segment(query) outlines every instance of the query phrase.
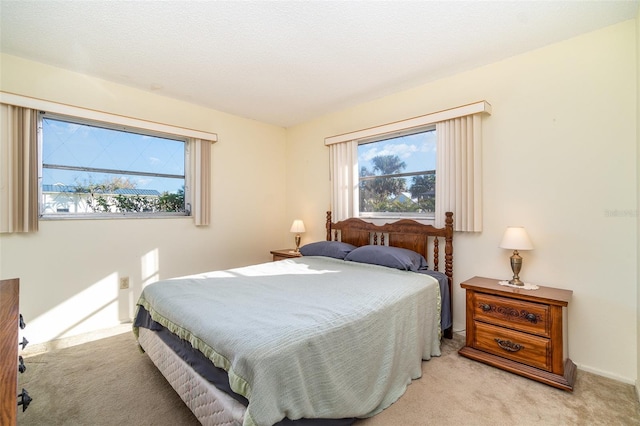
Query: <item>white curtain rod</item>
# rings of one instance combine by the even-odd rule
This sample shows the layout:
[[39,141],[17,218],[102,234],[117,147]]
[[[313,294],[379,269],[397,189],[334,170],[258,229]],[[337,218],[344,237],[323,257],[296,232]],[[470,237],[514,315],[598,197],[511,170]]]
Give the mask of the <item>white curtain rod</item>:
[[487,102],[483,100],[478,102],[416,117],[383,125],[325,138],[325,145],[327,145],[372,137],[436,123],[442,121],[478,113],[486,113],[491,114],[491,105]]
[[6,92],[0,90],[0,103],[7,104],[75,117],[106,122],[131,127],[159,132],[169,134],[212,141],[217,142],[217,134],[159,123],[115,114],[58,103],[37,98],[29,97]]

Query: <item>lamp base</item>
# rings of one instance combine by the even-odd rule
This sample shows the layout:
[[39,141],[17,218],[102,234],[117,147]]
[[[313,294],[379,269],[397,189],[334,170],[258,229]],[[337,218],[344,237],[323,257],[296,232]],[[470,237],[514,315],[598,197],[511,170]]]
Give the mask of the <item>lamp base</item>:
[[512,285],[520,286],[524,286],[524,282],[522,281],[518,278],[514,278],[508,281],[508,283]]
[[512,270],[513,274],[513,278],[509,281],[509,285],[510,284],[518,286],[523,286],[524,282],[520,280],[519,275],[522,265],[522,258],[519,254],[518,250],[515,250],[510,258],[510,263]]

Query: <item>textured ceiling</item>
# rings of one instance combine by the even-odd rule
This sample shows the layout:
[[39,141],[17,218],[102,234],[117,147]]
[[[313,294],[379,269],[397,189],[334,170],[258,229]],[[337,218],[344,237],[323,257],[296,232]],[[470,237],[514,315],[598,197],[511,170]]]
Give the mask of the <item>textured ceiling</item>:
[[1,52],[79,72],[252,119],[288,127],[330,112],[351,106],[603,27],[637,17],[638,1],[275,1],[0,1]]

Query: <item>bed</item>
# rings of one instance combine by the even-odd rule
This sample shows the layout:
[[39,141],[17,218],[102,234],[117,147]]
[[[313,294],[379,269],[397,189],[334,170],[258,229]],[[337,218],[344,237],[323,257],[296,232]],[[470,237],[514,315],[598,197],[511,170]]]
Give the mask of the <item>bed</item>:
[[[374,416],[397,400],[412,380],[421,377],[421,362],[440,355],[440,337],[451,333],[451,292],[453,261],[453,216],[447,212],[445,228],[436,228],[410,220],[402,220],[391,224],[375,225],[355,218],[333,223],[327,211],[327,240],[302,246],[302,257],[160,281],[145,287],[138,301],[133,330],[141,347],[203,425],[349,425],[357,418]],[[437,270],[444,262],[444,273]]]

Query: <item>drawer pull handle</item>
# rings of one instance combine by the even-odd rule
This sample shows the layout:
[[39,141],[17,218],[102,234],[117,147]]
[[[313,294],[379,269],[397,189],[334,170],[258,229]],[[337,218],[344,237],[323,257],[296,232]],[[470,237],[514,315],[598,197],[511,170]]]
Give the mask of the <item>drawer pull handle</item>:
[[531,313],[527,313],[525,316],[525,319],[534,324],[537,323],[537,317],[535,314]]
[[498,338],[494,338],[500,348],[510,352],[517,352],[524,348],[524,346],[516,343],[514,343],[508,340],[503,340]]
[[484,303],[480,305],[480,308],[483,310],[481,311],[487,312],[491,310],[491,306],[487,304],[484,304]]
[[17,395],[19,396],[17,397],[21,399],[17,402],[17,406],[22,405],[22,411],[24,412],[32,401],[32,397],[30,397],[27,391],[23,388],[21,393]]

